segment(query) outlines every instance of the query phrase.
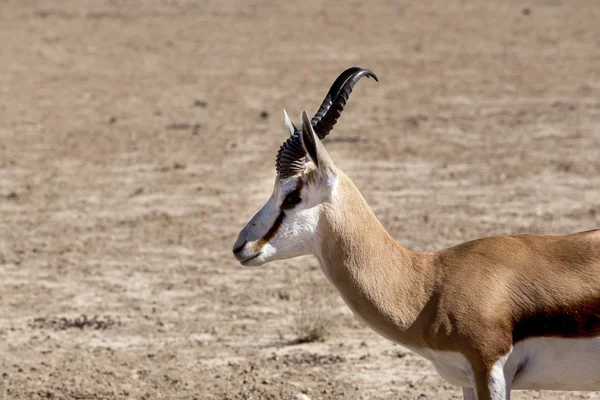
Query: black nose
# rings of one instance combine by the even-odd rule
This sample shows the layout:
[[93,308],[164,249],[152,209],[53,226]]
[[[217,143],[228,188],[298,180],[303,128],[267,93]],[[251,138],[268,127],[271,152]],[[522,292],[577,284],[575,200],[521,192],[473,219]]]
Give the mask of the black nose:
[[241,245],[234,249],[233,248],[233,253],[236,254],[242,251],[243,248],[247,242],[246,239]]

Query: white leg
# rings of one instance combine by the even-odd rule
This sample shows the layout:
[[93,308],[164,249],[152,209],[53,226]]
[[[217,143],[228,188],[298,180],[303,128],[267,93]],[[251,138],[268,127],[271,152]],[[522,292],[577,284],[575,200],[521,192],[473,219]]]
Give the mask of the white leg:
[[490,394],[490,400],[510,400],[510,383],[506,379],[504,372],[502,368],[498,368],[497,369],[495,365],[488,380],[488,390]]
[[[506,378],[504,368],[505,363],[508,358],[508,355],[498,360],[493,366],[490,371],[481,371],[475,372],[474,377],[475,392],[477,393],[476,400],[510,400],[511,380]],[[464,389],[462,394],[465,394]]]

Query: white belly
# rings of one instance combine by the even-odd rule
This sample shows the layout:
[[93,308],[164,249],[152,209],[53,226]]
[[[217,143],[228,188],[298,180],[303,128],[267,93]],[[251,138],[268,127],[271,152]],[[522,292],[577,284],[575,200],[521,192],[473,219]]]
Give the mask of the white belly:
[[[517,389],[600,391],[600,338],[587,339],[533,338],[517,343],[504,361],[504,374],[511,388]],[[454,352],[447,352],[422,349],[411,349],[432,362],[440,375],[451,384],[464,387],[473,387],[473,375],[470,364],[462,354]]]
[[519,362],[524,362],[522,372],[517,375],[513,381],[512,388],[517,389],[577,390],[586,391],[595,391],[600,390],[600,338],[584,339],[536,338],[523,341],[515,345],[506,366],[514,368],[515,360],[517,367]]

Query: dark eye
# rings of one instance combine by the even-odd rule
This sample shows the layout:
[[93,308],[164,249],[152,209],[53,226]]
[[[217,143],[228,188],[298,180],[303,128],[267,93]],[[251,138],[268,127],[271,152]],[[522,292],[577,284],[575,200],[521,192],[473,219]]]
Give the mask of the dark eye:
[[295,190],[286,195],[286,196],[281,205],[281,208],[286,209],[292,208],[296,205],[301,202],[302,198],[301,200],[300,194],[298,190]]

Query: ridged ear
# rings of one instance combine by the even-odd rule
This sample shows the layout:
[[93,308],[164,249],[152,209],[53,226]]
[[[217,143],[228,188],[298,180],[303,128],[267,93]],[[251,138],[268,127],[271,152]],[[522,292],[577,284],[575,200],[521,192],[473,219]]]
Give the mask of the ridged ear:
[[302,143],[306,152],[317,168],[317,170],[320,174],[322,176],[335,172],[336,168],[328,153],[320,140],[314,131],[311,121],[304,110],[301,115],[302,123]]

